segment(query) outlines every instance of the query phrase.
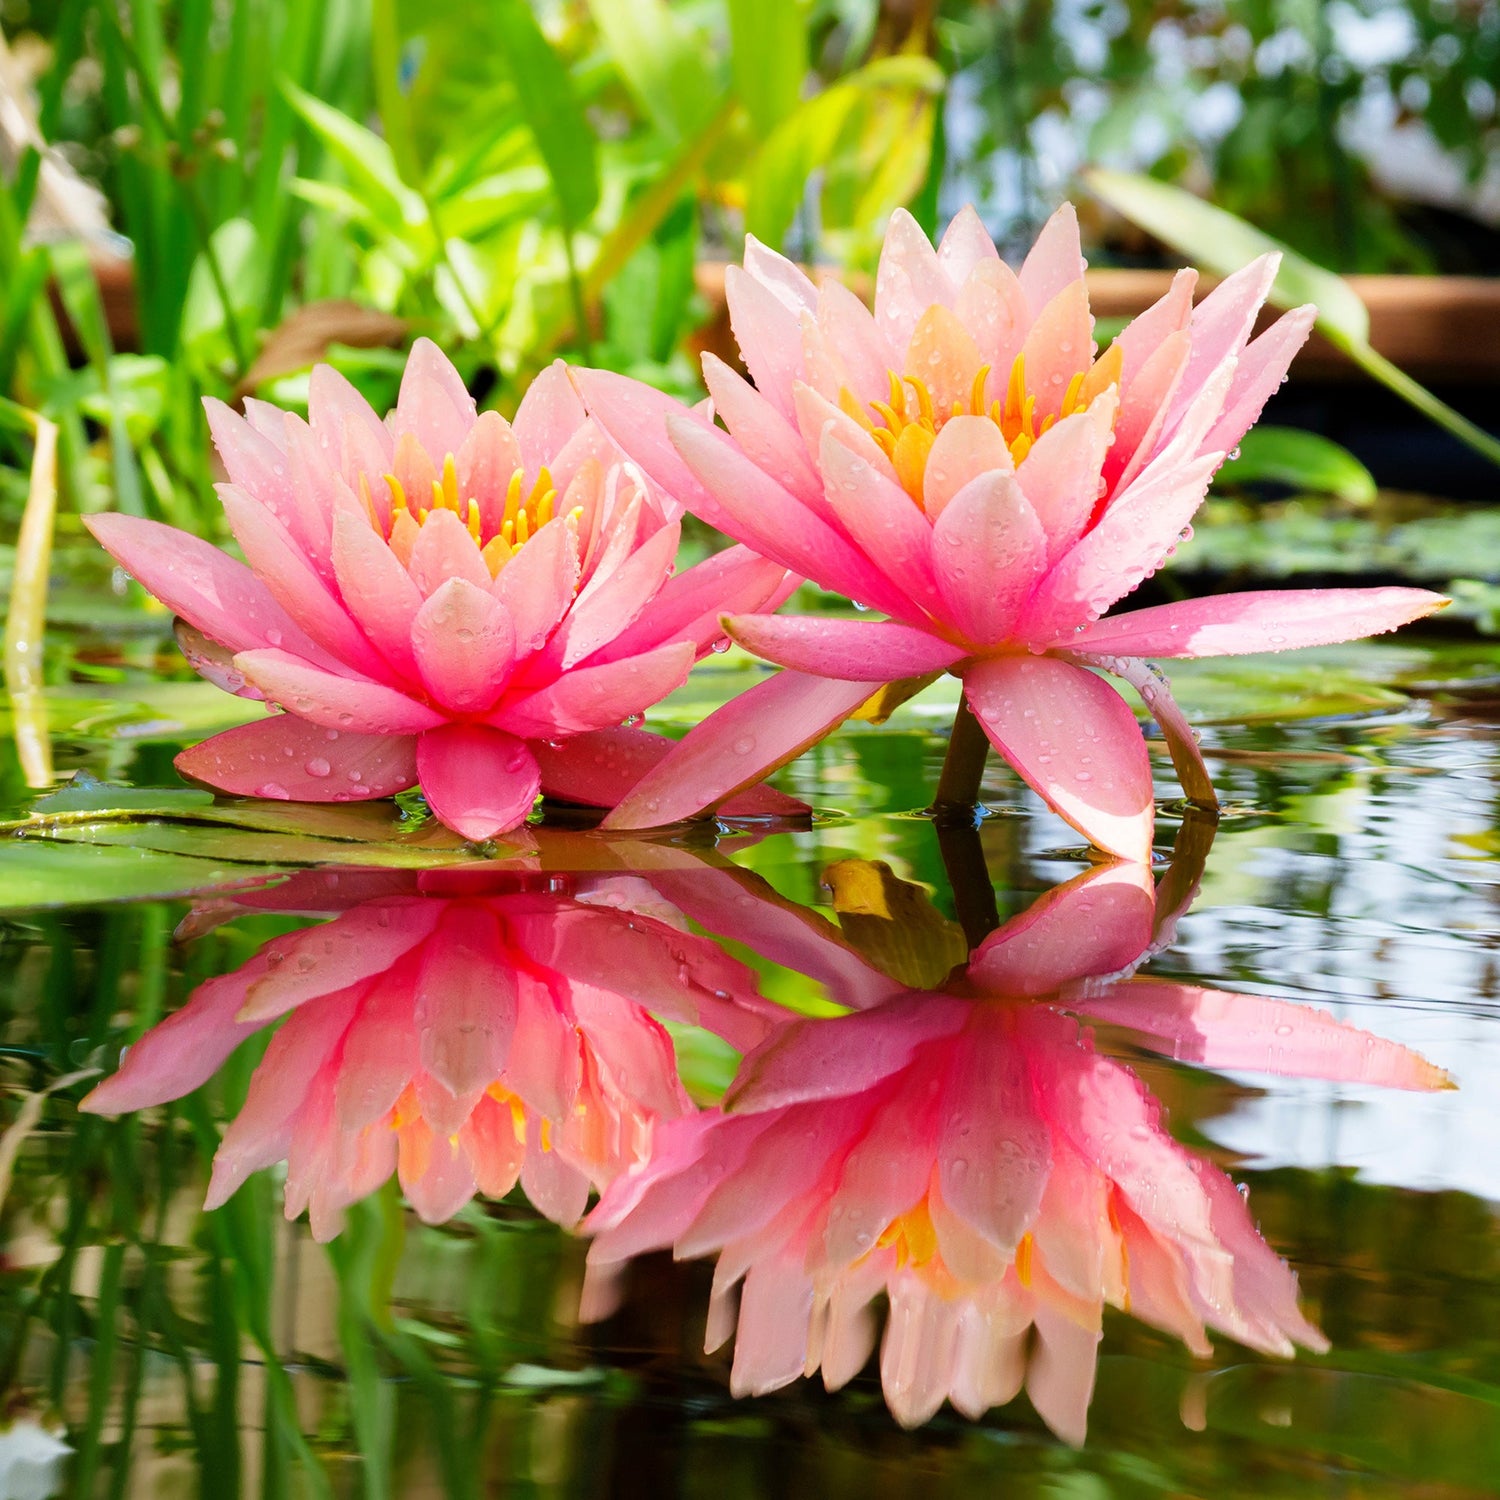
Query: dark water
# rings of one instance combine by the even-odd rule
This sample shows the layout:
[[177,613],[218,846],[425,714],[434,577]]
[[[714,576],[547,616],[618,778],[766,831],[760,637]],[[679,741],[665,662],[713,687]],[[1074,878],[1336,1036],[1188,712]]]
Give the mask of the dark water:
[[[811,830],[697,829],[633,845],[565,828],[481,863],[412,816],[352,808],[307,824],[80,783],[0,861],[0,1074],[6,1084],[0,1350],[9,1432],[0,1436],[0,1495],[1047,1495],[1492,1495],[1500,1492],[1500,1020],[1497,1007],[1497,680],[1483,651],[1418,641],[1180,674],[1227,803],[1217,831],[1163,799],[1153,873],[1102,869],[1013,782],[994,772],[978,828],[941,828],[919,815],[941,756],[942,706],[910,705],[881,731],[852,726],[782,778],[821,810]],[[141,788],[169,787],[172,744],[212,726],[223,701],[160,677],[156,638],[85,640],[73,679],[49,704],[59,768]],[[143,1096],[187,1095],[113,1120],[77,1108],[129,1044],[216,975],[222,1020],[165,1032],[130,1055]],[[725,1243],[751,1282],[720,1300],[727,1343],[703,1353],[715,1254]],[[571,1221],[594,1184],[618,1174],[592,1275]],[[271,1021],[216,1067],[215,1044],[247,1001]],[[221,1208],[201,1211],[215,1153],[246,1180]],[[310,1196],[323,1244],[281,1208]],[[809,1352],[841,1388],[792,1375]],[[30,805],[12,764],[4,782],[16,818]]]

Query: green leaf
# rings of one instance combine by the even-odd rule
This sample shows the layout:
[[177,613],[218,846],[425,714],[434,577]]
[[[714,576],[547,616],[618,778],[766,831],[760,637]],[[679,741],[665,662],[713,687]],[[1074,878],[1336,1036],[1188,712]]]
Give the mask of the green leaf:
[[736,94],[744,106],[757,135],[764,137],[798,105],[803,80],[808,68],[807,29],[807,6],[804,0],[727,0],[730,26],[732,83]]
[[624,82],[641,109],[670,141],[681,141],[700,130],[718,107],[719,93],[715,63],[700,39],[663,0],[589,0],[589,7]]
[[1215,482],[1220,485],[1243,485],[1268,481],[1289,486],[1302,493],[1325,494],[1352,504],[1368,504],[1376,498],[1378,485],[1368,469],[1343,447],[1316,433],[1290,428],[1267,426],[1252,429],[1242,440],[1238,452],[1221,467]]
[[527,0],[493,0],[491,14],[503,44],[501,56],[510,74],[522,112],[550,174],[565,223],[574,229],[590,217],[599,202],[599,176],[594,134],[574,94],[568,72],[542,32]]
[[1343,278],[1319,266],[1230,213],[1185,190],[1150,177],[1092,167],[1082,174],[1088,189],[1117,212],[1216,275],[1227,276],[1264,253],[1279,252],[1283,258],[1269,300],[1287,308],[1310,302],[1316,304],[1320,323],[1354,342],[1367,343],[1370,318],[1363,302]]

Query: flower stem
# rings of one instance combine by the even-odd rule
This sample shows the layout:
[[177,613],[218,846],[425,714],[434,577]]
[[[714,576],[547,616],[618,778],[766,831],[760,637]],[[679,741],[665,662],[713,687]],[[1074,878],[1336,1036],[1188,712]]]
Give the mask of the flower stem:
[[982,776],[990,746],[983,729],[969,707],[966,698],[961,697],[954,721],[933,805],[931,811],[938,814],[959,809],[971,809],[978,804]]

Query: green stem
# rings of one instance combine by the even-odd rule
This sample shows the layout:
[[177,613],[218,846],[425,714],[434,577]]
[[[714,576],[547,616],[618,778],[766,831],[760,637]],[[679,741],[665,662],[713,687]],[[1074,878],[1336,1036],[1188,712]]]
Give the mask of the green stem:
[[1500,465],[1500,440],[1477,426],[1367,344],[1350,338],[1321,323],[1320,331],[1368,373],[1414,407],[1460,440],[1495,464]]
[[995,892],[975,817],[966,818],[949,817],[936,820],[936,832],[940,853],[953,898],[955,914],[962,928],[971,953],[1001,924]]
[[955,717],[932,809],[937,814],[948,810],[973,809],[978,803],[983,772],[990,746],[983,729],[969,707],[966,698],[961,698]]

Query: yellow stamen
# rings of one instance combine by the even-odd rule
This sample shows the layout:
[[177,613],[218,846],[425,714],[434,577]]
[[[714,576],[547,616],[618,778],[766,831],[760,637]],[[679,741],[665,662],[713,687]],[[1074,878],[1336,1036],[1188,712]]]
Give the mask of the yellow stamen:
[[1034,1240],[1032,1234],[1028,1233],[1023,1235],[1017,1246],[1015,1257],[1015,1267],[1022,1286],[1029,1289],[1032,1284],[1034,1252]]
[[906,426],[895,441],[890,455],[898,480],[910,496],[921,505],[923,492],[923,479],[928,458],[935,440],[935,433],[928,427],[914,423]]
[[482,518],[477,500],[471,498],[468,502],[466,519],[468,531],[476,544],[481,541]]
[[518,469],[513,474],[508,484],[502,522],[502,527],[513,527],[521,502],[521,488],[523,481],[522,471]]
[[383,477],[390,492],[393,512],[406,512],[408,508],[407,498],[403,487],[399,479],[392,473],[386,473]]
[[445,456],[443,467],[441,486],[448,508],[457,512],[461,510],[458,480],[454,455],[450,453]]
[[515,525],[515,532],[517,540],[517,546],[524,546],[530,537],[531,525],[531,519],[529,511],[523,508],[518,513]]

